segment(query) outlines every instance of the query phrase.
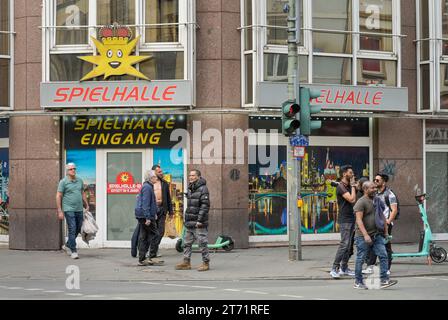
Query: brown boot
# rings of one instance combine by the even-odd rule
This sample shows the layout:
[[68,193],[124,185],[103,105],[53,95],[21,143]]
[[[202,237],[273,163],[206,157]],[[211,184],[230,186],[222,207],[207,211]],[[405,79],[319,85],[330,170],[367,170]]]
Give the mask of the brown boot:
[[175,266],[175,270],[191,270],[191,266],[190,259],[186,259],[184,258],[183,262],[178,264]]
[[202,271],[207,271],[211,268],[209,266],[209,262],[204,262],[196,269],[201,272]]

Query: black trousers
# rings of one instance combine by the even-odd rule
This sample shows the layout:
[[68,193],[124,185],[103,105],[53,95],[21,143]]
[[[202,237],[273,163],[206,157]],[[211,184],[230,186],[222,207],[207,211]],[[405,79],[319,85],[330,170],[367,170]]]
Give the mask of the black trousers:
[[158,236],[154,246],[151,246],[150,251],[150,258],[152,258],[156,257],[161,241],[165,232],[166,213],[163,207],[158,207],[157,212],[157,216],[156,225],[157,223]]
[[[375,265],[376,263],[377,257],[374,253],[373,250],[369,250],[369,252],[366,259],[367,260],[366,262],[368,266]],[[388,270],[390,270],[392,262],[392,256],[393,252],[392,249],[391,242],[390,240],[386,245],[386,249],[388,257]],[[388,234],[391,235],[392,235],[392,224],[389,224],[388,227]]]
[[157,226],[155,221],[152,221],[149,226],[145,225],[146,219],[138,219],[140,228],[139,233],[138,251],[139,257],[139,261],[145,260],[149,247],[151,248],[150,252],[155,249],[158,237],[158,231]]

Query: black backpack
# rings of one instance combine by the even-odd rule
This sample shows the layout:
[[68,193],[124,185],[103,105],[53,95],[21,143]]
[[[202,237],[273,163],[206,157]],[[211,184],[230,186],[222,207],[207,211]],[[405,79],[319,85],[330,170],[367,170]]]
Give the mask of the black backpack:
[[388,188],[385,193],[385,202],[391,212],[392,210],[390,205],[389,194],[391,192],[395,195],[397,203],[397,213],[395,217],[395,220],[398,220],[400,213],[400,209],[399,200],[397,195],[392,189]]

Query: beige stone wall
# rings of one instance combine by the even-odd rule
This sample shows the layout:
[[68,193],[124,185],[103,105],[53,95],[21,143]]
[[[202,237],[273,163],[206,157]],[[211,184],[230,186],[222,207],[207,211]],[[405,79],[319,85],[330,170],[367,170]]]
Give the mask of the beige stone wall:
[[[197,33],[197,72],[196,76],[197,98],[197,108],[215,108],[220,109],[241,108],[241,42],[240,33],[237,29],[240,25],[240,0],[197,0],[197,21],[200,27]],[[192,146],[190,152],[190,163],[187,170],[198,168],[207,182],[210,192],[211,204],[209,234],[209,241],[214,242],[217,235],[223,234],[231,236],[235,242],[235,246],[239,248],[248,248],[248,176],[247,153],[247,140],[246,138],[244,164],[236,164],[235,158],[231,159],[234,164],[216,164],[208,165],[192,163],[202,155],[195,154]],[[192,134],[192,121],[201,121],[202,132],[210,128],[215,128],[222,132],[227,128],[232,129],[241,128],[244,132],[248,127],[248,115],[196,115],[189,117],[189,130]],[[230,171],[237,168],[240,172],[240,179],[236,181],[230,180]],[[222,155],[225,156],[225,148],[223,143]],[[203,142],[202,147],[209,143]]]
[[[52,250],[59,249],[61,244],[61,225],[56,216],[55,196],[60,170],[60,127],[59,120],[51,117],[36,117],[14,116],[10,118],[10,239],[9,244],[11,249],[40,250]],[[41,13],[41,1],[35,1],[15,0],[15,17],[14,17],[16,36],[15,41],[14,92],[15,102],[14,106],[16,111],[33,110],[40,110],[39,88],[42,77],[42,34],[39,28],[42,24]]]

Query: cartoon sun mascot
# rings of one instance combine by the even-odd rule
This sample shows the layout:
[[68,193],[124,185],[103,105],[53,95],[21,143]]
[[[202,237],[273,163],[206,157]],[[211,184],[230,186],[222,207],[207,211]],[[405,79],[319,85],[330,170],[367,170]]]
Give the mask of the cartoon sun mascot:
[[129,42],[132,37],[132,32],[130,28],[123,26],[119,26],[116,22],[113,25],[104,27],[100,29],[99,34],[100,41],[91,36],[91,38],[100,54],[95,56],[80,56],[77,58],[96,65],[94,69],[82,78],[81,81],[88,80],[103,75],[105,80],[106,79],[111,76],[129,75],[137,77],[142,79],[149,80],[145,75],[132,66],[138,63],[151,58],[150,56],[130,56],[140,38],[140,36]]

